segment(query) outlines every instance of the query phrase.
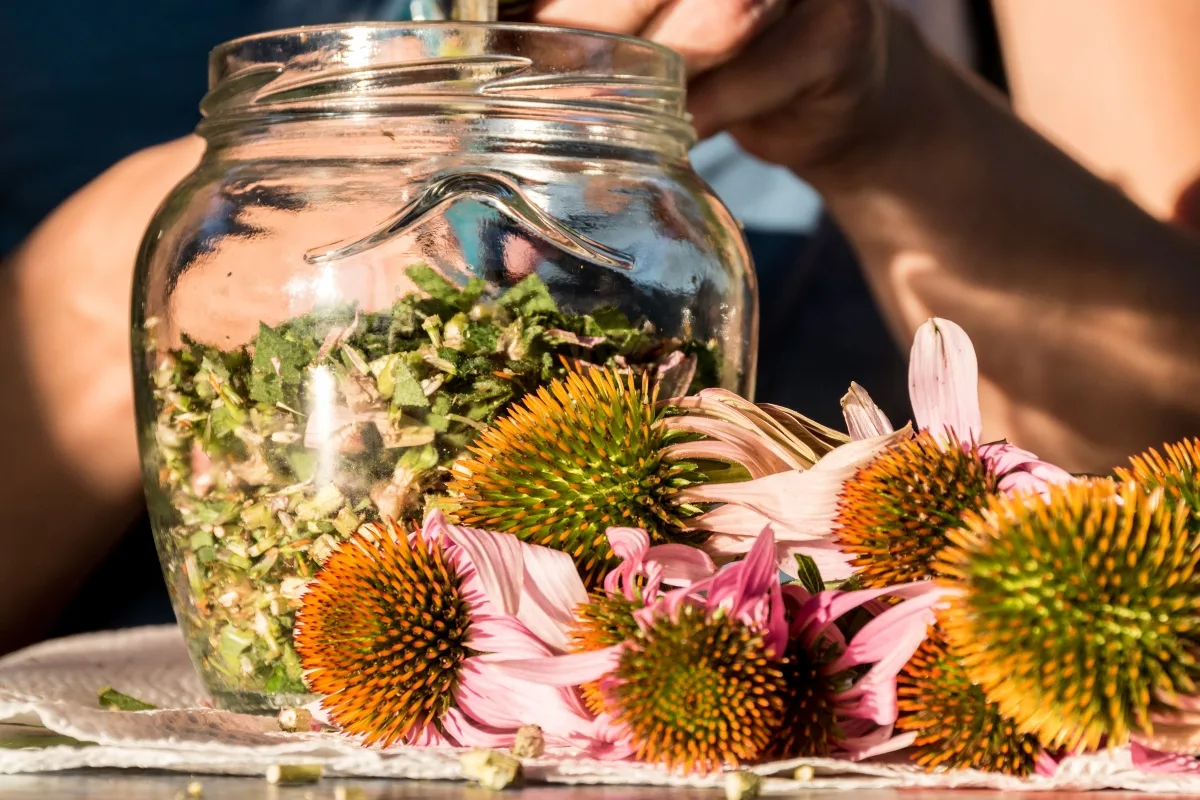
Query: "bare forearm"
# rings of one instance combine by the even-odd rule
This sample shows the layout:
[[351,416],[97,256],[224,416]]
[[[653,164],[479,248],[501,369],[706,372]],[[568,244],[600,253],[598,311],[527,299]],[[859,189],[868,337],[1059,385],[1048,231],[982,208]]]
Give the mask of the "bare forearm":
[[1105,470],[1136,449],[1200,431],[1200,339],[1192,306],[1200,263],[1200,246],[1191,236],[1162,224],[1023,125],[982,89],[933,59],[902,23],[890,34],[894,55],[887,92],[906,107],[887,148],[862,149],[841,163],[801,171],[824,194],[828,206],[858,248],[874,290],[899,335],[905,338],[930,314],[954,319],[970,331],[978,346],[984,381],[985,426],[989,437],[1005,436],[1077,470]]
[[80,583],[127,530],[141,503],[128,344],[132,274],[136,251],[151,215],[166,192],[192,168],[200,152],[200,141],[187,138],[140,153],[118,164],[55,210],[0,270],[0,482],[0,505],[4,510],[0,544],[0,653],[43,632],[78,589]]

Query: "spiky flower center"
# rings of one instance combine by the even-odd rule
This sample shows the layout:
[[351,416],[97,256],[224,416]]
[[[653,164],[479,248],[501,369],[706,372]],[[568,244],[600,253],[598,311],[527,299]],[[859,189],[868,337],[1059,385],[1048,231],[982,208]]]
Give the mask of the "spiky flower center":
[[1097,746],[1105,736],[1111,746],[1127,742],[1131,732],[1150,732],[1150,713],[1177,694],[1194,694],[1200,675],[1200,579],[1197,574],[1200,546],[1186,528],[1187,508],[1164,503],[1161,492],[1147,494],[1135,485],[1102,480],[1052,488],[1048,497],[992,498],[984,514],[969,517],[967,530],[952,532],[953,546],[943,555],[941,569],[961,582],[962,594],[954,598],[943,622],[952,651],[959,656],[970,678],[980,684],[1002,713],[1050,747]]
[[611,370],[594,369],[551,382],[513,407],[507,415],[495,421],[470,448],[471,455],[456,464],[450,491],[461,505],[457,515],[461,523],[514,534],[526,541],[566,551],[572,555],[587,585],[595,586],[616,563],[606,537],[607,527],[618,525],[644,528],[655,543],[676,535],[683,524],[669,500],[682,487],[700,480],[691,464],[665,462],[660,453],[665,439],[648,376],[622,376]]
[[[571,649],[577,652],[584,652],[597,650],[631,641],[640,633],[640,629],[632,614],[644,605],[636,600],[630,600],[619,594],[594,593],[589,602],[576,607],[574,623],[570,632]],[[586,706],[596,715],[608,711],[607,703],[599,682],[590,682],[581,686],[581,692]]]
[[451,702],[463,662],[469,654],[470,611],[462,595],[461,578],[447,560],[441,543],[410,536],[399,526],[391,522],[368,525],[331,556],[308,587],[297,615],[295,645],[310,689],[320,695],[332,721],[346,733],[362,736],[363,744],[387,746],[402,741],[431,723],[436,724]]
[[674,619],[663,617],[624,650],[614,674],[618,681],[611,693],[608,709],[616,722],[627,725],[639,759],[688,771],[708,772],[760,759],[767,751],[782,719],[785,684],[778,658],[765,647],[762,634],[723,614],[708,618],[703,609],[685,605]]
[[834,531],[845,553],[851,554],[864,588],[878,588],[933,577],[935,556],[945,545],[947,531],[961,526],[963,513],[980,508],[988,496],[998,491],[998,480],[975,449],[940,442],[927,430],[885,451],[855,474],[847,484],[840,500]]
[[898,706],[901,713],[896,725],[900,730],[917,732],[914,755],[916,762],[931,771],[938,768],[963,769],[970,768],[1024,777],[1032,773],[1042,749],[1036,737],[1019,732],[1015,723],[1001,714],[997,705],[988,700],[982,688],[972,682],[959,661],[949,653],[943,636],[935,629],[898,675]]
[[828,674],[825,668],[833,656],[832,649],[818,643],[815,649],[808,649],[798,637],[789,642],[785,660],[780,665],[784,680],[784,708],[779,727],[773,733],[768,759],[785,759],[804,756],[828,756],[841,735],[837,715],[836,695],[844,686],[840,676]]
[[1116,468],[1115,473],[1119,480],[1136,482],[1147,492],[1162,487],[1168,500],[1183,502],[1193,510],[1193,529],[1200,516],[1200,439],[1187,439],[1174,444],[1165,445],[1163,454],[1152,448],[1140,455],[1132,458],[1129,468]]

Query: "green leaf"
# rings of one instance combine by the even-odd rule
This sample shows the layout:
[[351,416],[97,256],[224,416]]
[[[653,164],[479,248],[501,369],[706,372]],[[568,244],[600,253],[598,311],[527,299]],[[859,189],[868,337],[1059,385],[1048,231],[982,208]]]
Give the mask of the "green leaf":
[[[614,306],[605,306],[596,309],[591,313],[590,317],[604,334],[611,334],[615,332],[628,331],[633,327],[628,317]],[[600,335],[593,333],[592,335]]]
[[408,366],[400,359],[396,359],[393,366],[392,377],[392,405],[396,407],[429,407],[429,401],[424,392],[419,381]]
[[291,341],[267,325],[260,323],[259,333],[255,341],[255,351],[251,369],[250,396],[254,401],[267,404],[281,403],[295,395],[302,379],[302,369],[309,360],[307,349],[298,343]]
[[539,313],[558,313],[558,308],[544,282],[535,274],[531,274],[504,293],[497,302],[500,306],[520,315],[527,316]]
[[798,574],[798,582],[811,594],[816,594],[825,590],[825,585],[815,561],[809,556],[797,553],[796,558]]
[[465,297],[463,290],[447,279],[432,268],[424,264],[410,266],[406,271],[406,275],[415,283],[417,287],[432,299],[456,308],[469,307],[474,301]]
[[126,711],[137,711],[156,710],[156,706],[117,691],[111,687],[107,686],[98,691],[98,700],[100,707],[107,710]]

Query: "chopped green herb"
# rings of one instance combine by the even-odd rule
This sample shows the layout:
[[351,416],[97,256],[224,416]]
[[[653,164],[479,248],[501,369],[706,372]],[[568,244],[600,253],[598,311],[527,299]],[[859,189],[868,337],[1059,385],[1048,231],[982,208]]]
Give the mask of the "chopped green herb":
[[153,379],[158,416],[148,435],[155,441],[159,493],[152,493],[152,511],[173,594],[194,653],[215,692],[297,695],[304,691],[301,669],[290,641],[302,588],[329,555],[363,524],[387,517],[416,524],[430,507],[448,507],[444,489],[452,462],[507,405],[574,367],[592,364],[673,375],[676,385],[700,376],[691,388],[715,384],[715,345],[664,337],[646,322],[633,323],[616,308],[600,308],[585,316],[562,312],[541,280],[532,275],[491,301],[483,298],[484,283],[474,279],[461,289],[428,266],[417,265],[406,272],[420,291],[399,299],[390,309],[370,314],[352,307],[323,309],[271,327],[263,323],[251,344],[228,351],[187,338],[162,358]]
[[110,687],[104,687],[98,691],[98,701],[101,708],[118,711],[139,711],[154,710],[158,707],[122,693]]

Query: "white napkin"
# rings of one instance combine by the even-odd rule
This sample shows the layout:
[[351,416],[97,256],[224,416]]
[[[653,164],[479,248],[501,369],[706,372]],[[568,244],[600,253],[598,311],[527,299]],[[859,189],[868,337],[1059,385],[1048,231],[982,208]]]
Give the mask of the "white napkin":
[[[0,659],[0,773],[42,772],[82,767],[149,768],[209,774],[262,775],[270,764],[323,764],[327,775],[346,777],[389,777],[419,779],[457,779],[461,777],[456,750],[395,747],[385,751],[365,749],[333,733],[284,733],[273,718],[234,714],[209,708],[204,690],[189,661],[178,628],[166,626],[85,635],[43,643]],[[853,763],[828,759],[798,759],[754,768],[765,777],[763,793],[776,794],[817,788],[853,790],[896,787],[981,788],[1016,790],[1065,790],[1118,789],[1165,793],[1200,793],[1200,775],[1147,774],[1134,768],[1127,750],[1067,759],[1053,778],[1018,779],[969,771],[927,774],[909,764]],[[526,778],[555,783],[721,786],[721,776],[682,778],[657,768],[576,758],[567,752],[525,762]],[[96,692],[106,685],[155,705],[160,711],[112,712],[99,709]],[[52,745],[15,749],[4,742],[40,734],[65,736],[90,745],[63,744],[60,738],[47,739]],[[790,779],[795,766],[811,764],[817,776],[804,784]]]

